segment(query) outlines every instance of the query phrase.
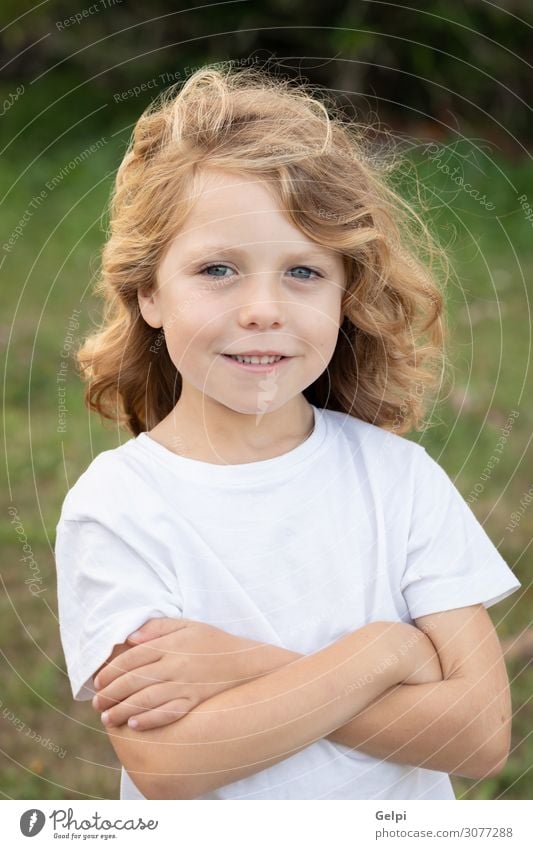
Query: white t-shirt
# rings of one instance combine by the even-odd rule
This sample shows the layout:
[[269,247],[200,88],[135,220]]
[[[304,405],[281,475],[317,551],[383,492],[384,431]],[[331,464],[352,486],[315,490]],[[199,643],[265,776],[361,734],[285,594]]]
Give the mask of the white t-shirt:
[[[348,415],[314,407],[315,428],[309,437],[293,450],[271,459],[236,465],[217,465],[176,455],[144,433],[98,455],[66,495],[57,529],[56,554],[60,632],[74,699],[88,701],[94,694],[92,676],[120,642],[151,617],[181,617],[206,622],[233,634],[309,654],[374,620],[413,622],[414,617],[479,603],[490,607],[521,586],[444,470],[416,443]],[[448,774],[381,760],[324,738],[277,764],[197,798],[208,799],[455,799]],[[120,799],[145,799],[123,768]]]

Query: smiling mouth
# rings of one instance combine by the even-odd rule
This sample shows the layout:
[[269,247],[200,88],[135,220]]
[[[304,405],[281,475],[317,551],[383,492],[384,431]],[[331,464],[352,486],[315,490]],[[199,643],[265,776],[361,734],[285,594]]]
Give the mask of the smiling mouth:
[[[269,371],[274,369],[284,363],[289,361],[292,357],[279,356],[275,358],[269,358],[270,361],[264,362],[245,362],[242,357],[238,359],[237,356],[222,354],[224,359],[235,364],[239,368],[250,371]],[[258,357],[254,357],[254,359],[261,359]]]

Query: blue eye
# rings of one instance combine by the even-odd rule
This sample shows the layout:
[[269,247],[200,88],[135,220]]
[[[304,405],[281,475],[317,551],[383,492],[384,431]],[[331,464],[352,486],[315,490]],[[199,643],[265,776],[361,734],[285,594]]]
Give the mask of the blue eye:
[[[319,277],[320,275],[312,269],[308,267],[304,266],[297,266],[290,270],[292,270],[292,271],[300,269],[301,270],[302,269],[309,272],[313,275]],[[306,280],[313,279],[310,277],[298,277],[295,279]]]
[[[217,263],[209,265],[200,270],[199,274],[206,274],[206,275],[216,279],[225,279],[229,275],[221,274],[210,274],[209,272],[214,269],[227,269],[232,270],[230,267],[224,264]],[[303,270],[316,277],[322,277],[319,273],[308,267],[304,266],[295,266],[289,271]],[[305,281],[313,279],[311,276],[304,277],[298,276],[293,279]]]
[[[208,266],[207,266],[200,271],[201,274],[204,274],[212,269],[228,268],[230,267],[223,264],[213,264]],[[214,277],[223,278],[227,276],[225,275],[207,275],[210,276]]]

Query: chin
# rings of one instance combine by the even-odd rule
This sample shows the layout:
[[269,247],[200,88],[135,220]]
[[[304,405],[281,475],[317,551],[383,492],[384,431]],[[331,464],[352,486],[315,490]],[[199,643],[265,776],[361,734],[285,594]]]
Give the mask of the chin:
[[276,411],[282,405],[278,404],[274,407],[273,405],[266,405],[258,401],[248,404],[242,402],[229,403],[231,402],[216,401],[235,413],[252,416],[259,415],[264,415]]

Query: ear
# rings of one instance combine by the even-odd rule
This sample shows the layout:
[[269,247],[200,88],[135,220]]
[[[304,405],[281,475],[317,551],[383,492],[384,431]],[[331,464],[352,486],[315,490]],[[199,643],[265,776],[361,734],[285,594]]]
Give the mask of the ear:
[[140,289],[137,292],[137,297],[140,310],[145,321],[153,328],[161,328],[163,324],[160,312],[158,294],[157,292]]

